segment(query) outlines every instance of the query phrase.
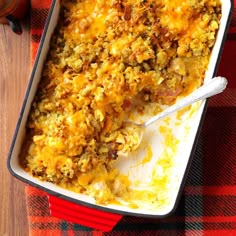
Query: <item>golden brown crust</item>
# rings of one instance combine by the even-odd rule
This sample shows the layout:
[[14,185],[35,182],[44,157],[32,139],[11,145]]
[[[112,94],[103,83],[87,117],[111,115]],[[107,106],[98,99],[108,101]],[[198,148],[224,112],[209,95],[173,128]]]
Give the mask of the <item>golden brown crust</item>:
[[[27,126],[31,130],[27,142],[27,149],[25,158],[27,162],[27,171],[43,180],[59,183],[73,183],[79,191],[83,191],[85,187],[78,183],[77,178],[102,166],[108,168],[110,161],[117,158],[117,151],[130,143],[133,139],[126,140],[120,129],[123,121],[129,117],[130,112],[134,110],[142,112],[147,104],[154,103],[158,106],[163,104],[170,105],[180,96],[185,95],[201,85],[208,63],[211,51],[214,44],[221,14],[221,6],[219,0],[181,0],[177,1],[169,0],[98,0],[62,1],[63,16],[52,39],[49,54],[45,64],[39,89],[31,110]],[[135,102],[138,98],[140,102],[137,106]]]

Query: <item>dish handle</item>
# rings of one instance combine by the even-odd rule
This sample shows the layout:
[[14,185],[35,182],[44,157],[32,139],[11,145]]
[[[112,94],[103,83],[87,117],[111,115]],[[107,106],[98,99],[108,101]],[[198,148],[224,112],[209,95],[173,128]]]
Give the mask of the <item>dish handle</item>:
[[106,232],[107,232],[111,231],[114,227],[120,220],[123,216],[115,213],[106,212],[85,206],[84,206],[71,202],[65,200],[54,196],[52,195],[48,195],[49,205],[50,212],[51,216],[66,220],[73,223],[80,224],[84,226],[99,230]]

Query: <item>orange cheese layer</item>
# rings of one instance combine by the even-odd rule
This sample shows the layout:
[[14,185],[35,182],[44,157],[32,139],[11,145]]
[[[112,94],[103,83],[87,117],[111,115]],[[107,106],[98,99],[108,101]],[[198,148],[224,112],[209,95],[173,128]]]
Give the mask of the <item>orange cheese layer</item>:
[[[128,119],[135,118],[134,114],[146,114],[153,115],[149,110],[150,106],[154,107],[153,111],[160,111],[161,105],[170,105],[202,84],[205,72],[208,66],[211,51],[215,41],[221,17],[221,5],[219,0],[180,0],[176,1],[166,0],[100,0],[94,1],[90,0],[72,1],[62,0],[61,15],[58,25],[52,37],[48,56],[44,65],[40,84],[32,106],[27,124],[27,133],[21,156],[24,168],[34,176],[44,181],[52,182],[61,186],[91,195],[99,202],[105,204],[110,201],[114,201],[116,196],[123,197],[129,190],[130,181],[113,169],[111,163],[116,160],[120,151],[130,151],[139,140],[138,136],[131,127],[124,127],[123,122]],[[144,164],[150,160],[155,153],[148,149],[147,155],[143,160]]]

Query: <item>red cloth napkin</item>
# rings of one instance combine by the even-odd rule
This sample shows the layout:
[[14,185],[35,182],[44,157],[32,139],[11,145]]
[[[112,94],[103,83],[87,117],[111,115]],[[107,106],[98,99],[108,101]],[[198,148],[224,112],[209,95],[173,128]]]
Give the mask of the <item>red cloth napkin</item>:
[[[176,212],[172,216],[162,220],[125,216],[110,233],[105,233],[89,228],[50,216],[48,204],[48,198],[46,193],[30,186],[26,186],[26,198],[28,210],[29,230],[31,236],[50,235],[148,235],[164,235],[162,236],[183,235],[196,236],[200,235],[221,236],[236,235],[236,67],[235,63],[236,53],[236,15],[234,11],[230,29],[227,38],[220,65],[218,74],[227,77],[229,81],[229,85],[225,92],[210,99],[209,104],[204,123],[183,194]],[[31,0],[31,43],[32,59],[34,58],[51,1]]]

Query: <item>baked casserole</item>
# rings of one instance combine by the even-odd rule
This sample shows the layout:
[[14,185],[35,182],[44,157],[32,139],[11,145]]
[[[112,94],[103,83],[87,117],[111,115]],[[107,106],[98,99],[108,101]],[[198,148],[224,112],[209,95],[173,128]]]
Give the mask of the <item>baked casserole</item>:
[[[71,190],[93,196],[99,203],[106,204],[118,198],[128,198],[130,190],[128,177],[112,167],[112,162],[118,158],[120,152],[129,152],[137,141],[138,137],[131,127],[123,127],[124,121],[131,119],[138,115],[147,114],[152,115],[161,111],[163,107],[171,105],[178,99],[188,94],[202,84],[208,65],[211,52],[215,42],[221,16],[221,4],[219,0],[180,0],[176,1],[168,0],[78,0],[72,1],[62,0],[61,5],[61,15],[56,29],[51,40],[49,52],[43,70],[41,79],[36,96],[33,102],[27,124],[27,132],[20,158],[25,170],[41,180],[51,182]],[[164,182],[156,183],[161,186],[168,183]]]

